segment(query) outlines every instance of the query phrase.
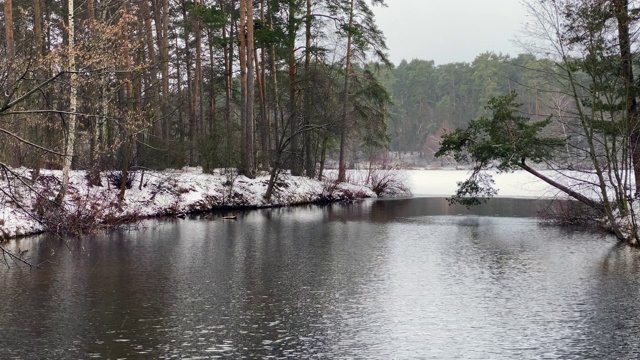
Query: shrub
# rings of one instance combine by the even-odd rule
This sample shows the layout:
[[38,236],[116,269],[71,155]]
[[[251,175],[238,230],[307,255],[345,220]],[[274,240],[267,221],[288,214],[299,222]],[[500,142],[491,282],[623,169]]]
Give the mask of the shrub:
[[[124,178],[123,172],[119,171],[114,171],[109,174],[108,177],[109,182],[115,187],[117,188],[121,188]],[[133,185],[133,183],[136,179],[137,176],[135,172],[129,172],[126,181],[126,189],[131,189]]]
[[36,214],[38,221],[46,227],[47,231],[59,234],[64,234],[77,235],[90,233],[94,233],[104,226],[103,219],[112,219],[113,223],[109,225],[116,225],[116,217],[113,213],[117,207],[117,203],[112,203],[102,195],[92,196],[88,194],[83,196],[76,194],[70,194],[69,199],[71,204],[60,205],[41,197],[37,198],[34,205],[34,214]]
[[398,170],[385,168],[370,168],[369,171],[367,184],[376,195],[381,196],[401,196],[410,195],[411,193],[409,189],[401,178],[401,176]]
[[118,203],[108,198],[108,193],[99,191],[82,194],[70,186],[66,201],[61,205],[49,199],[54,199],[57,192],[57,178],[42,176],[38,179],[38,191],[31,212],[36,219],[44,226],[47,231],[58,234],[66,234],[75,235],[93,233],[105,226],[104,219],[117,219],[115,215],[118,210]]
[[572,200],[557,200],[552,202],[544,209],[539,212],[539,217],[545,222],[555,225],[571,227],[587,227],[592,228],[599,224],[602,217],[596,210],[580,202]]

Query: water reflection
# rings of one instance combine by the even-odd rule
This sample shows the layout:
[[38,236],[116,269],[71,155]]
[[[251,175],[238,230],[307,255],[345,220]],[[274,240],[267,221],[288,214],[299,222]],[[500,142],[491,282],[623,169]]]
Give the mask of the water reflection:
[[635,358],[640,314],[634,305],[640,300],[640,258],[636,250],[618,246],[612,238],[539,226],[531,217],[545,202],[500,199],[476,210],[449,207],[443,199],[426,198],[254,211],[241,214],[236,222],[214,218],[149,222],[143,231],[122,232],[70,241],[71,250],[52,239],[23,239],[9,245],[29,250],[35,260],[44,261],[45,270],[0,269],[2,315],[0,319],[0,358],[192,358],[196,357],[257,358],[469,358]]

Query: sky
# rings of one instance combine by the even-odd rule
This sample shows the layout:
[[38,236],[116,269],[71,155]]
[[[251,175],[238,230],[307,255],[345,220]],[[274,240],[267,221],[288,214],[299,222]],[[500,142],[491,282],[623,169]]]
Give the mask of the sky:
[[384,8],[377,6],[373,7],[377,23],[385,34],[391,61],[397,65],[403,59],[409,61],[413,59],[434,60],[437,65],[455,62],[471,62],[478,55],[487,51],[515,56],[525,51],[513,43],[527,19],[527,12],[520,0],[386,0],[388,7]]

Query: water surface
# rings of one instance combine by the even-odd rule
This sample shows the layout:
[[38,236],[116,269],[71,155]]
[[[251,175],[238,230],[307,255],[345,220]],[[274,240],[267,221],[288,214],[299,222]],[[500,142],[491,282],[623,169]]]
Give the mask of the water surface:
[[142,229],[84,238],[64,243],[44,237],[24,239],[8,245],[28,250],[34,261],[44,261],[42,270],[30,270],[16,266],[0,268],[0,358],[266,358],[428,358],[501,359],[528,358],[637,358],[640,347],[637,335],[640,330],[640,256],[637,251],[617,244],[612,237],[540,225],[532,215],[549,204],[532,200],[495,199],[480,209],[449,207],[444,199],[420,198],[253,211],[240,214],[237,221],[225,221],[218,217],[146,222]]

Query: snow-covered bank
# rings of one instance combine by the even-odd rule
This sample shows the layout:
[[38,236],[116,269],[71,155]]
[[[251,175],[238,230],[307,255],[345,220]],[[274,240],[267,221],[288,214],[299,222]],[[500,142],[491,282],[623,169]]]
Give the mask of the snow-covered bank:
[[[371,172],[364,170],[350,170],[347,174],[348,183],[336,184],[331,180],[325,182],[282,174],[277,182],[273,196],[268,202],[264,199],[269,177],[265,174],[254,179],[250,179],[230,171],[216,171],[212,174],[203,174],[199,168],[187,168],[180,170],[137,173],[122,202],[118,201],[119,188],[109,183],[107,174],[102,175],[102,186],[89,188],[84,170],[71,172],[70,189],[65,201],[65,213],[47,218],[49,226],[64,222],[61,218],[71,219],[80,223],[115,223],[149,217],[169,216],[220,209],[269,207],[356,199],[377,196],[369,187],[352,184],[379,183],[391,184],[391,191],[384,193],[393,195],[393,184],[404,184],[414,196],[427,196],[450,197],[455,193],[457,182],[466,179],[469,174],[468,170],[380,170]],[[42,212],[34,218],[44,201],[14,177],[0,178],[0,185],[6,193],[0,193],[0,239],[39,233],[46,228],[39,220],[45,217]],[[499,197],[551,198],[557,197],[566,198],[564,194],[526,172],[494,174],[495,183]],[[42,171],[38,180],[33,186],[36,191],[53,200],[59,186],[61,171]],[[556,173],[544,171],[548,176],[553,177],[589,196],[597,199],[597,195],[582,182],[576,180],[580,173],[559,180]],[[31,177],[29,169],[15,169],[14,171],[27,179]],[[337,176],[337,171],[329,170],[324,173],[332,180]],[[404,196],[400,191],[394,194]]]
[[[109,183],[108,174],[103,174],[102,181],[103,186],[89,187],[84,170],[71,172],[69,192],[64,203],[65,217],[96,217],[99,222],[117,222],[122,220],[182,214],[228,208],[253,208],[294,205],[299,204],[350,200],[377,196],[369,187],[344,183],[336,184],[330,181],[323,182],[307,178],[281,175],[277,181],[274,193],[269,201],[264,199],[269,177],[265,175],[252,179],[229,172],[223,173],[217,171],[212,174],[203,174],[201,169],[190,168],[174,171],[137,173],[122,202],[118,202],[119,189]],[[39,196],[14,177],[2,177],[0,185],[6,191],[0,195],[0,239],[40,233],[45,227],[35,216]],[[38,193],[53,197],[58,188],[61,171],[43,171],[33,187]],[[29,179],[31,172],[27,169],[15,169],[16,173]]]

